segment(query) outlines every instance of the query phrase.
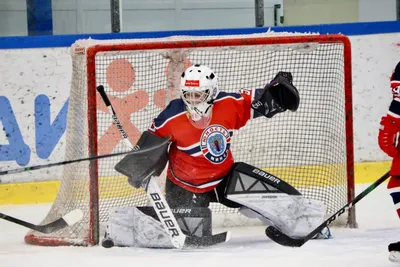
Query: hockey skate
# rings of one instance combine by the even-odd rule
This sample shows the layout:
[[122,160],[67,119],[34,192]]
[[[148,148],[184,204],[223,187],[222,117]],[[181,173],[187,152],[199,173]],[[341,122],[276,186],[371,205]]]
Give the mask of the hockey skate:
[[388,248],[389,252],[389,259],[391,262],[398,263],[400,264],[400,241],[398,242],[389,244]]

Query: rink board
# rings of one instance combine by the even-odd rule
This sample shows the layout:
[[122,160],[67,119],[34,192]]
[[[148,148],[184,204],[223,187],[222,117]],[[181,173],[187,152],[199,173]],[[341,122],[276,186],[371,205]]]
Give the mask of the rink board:
[[[59,181],[47,181],[43,182],[26,183],[12,184],[0,184],[0,205],[15,204],[29,204],[53,202],[57,194],[59,187]],[[369,183],[375,181],[386,172],[390,169],[391,162],[368,162],[366,163],[361,163],[355,164],[355,182],[359,184],[362,183]],[[101,198],[108,197],[122,197],[131,196],[133,191],[135,191],[127,182],[126,178],[121,176],[117,177],[105,177],[101,178],[102,182],[100,184],[100,194]],[[101,186],[103,184],[108,184],[111,182],[117,184],[124,189],[117,192],[110,192],[107,188]],[[314,170],[305,168],[304,173]],[[332,184],[318,185],[313,186],[332,186]],[[290,183],[290,180],[286,181]]]

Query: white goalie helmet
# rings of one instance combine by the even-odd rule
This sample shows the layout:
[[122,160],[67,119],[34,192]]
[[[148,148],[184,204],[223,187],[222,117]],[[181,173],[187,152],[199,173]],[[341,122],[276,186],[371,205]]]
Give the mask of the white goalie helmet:
[[212,112],[212,107],[219,92],[217,75],[209,68],[202,65],[196,64],[186,69],[181,75],[180,92],[181,97],[185,104],[189,113],[192,124],[198,128],[205,128],[210,123]]

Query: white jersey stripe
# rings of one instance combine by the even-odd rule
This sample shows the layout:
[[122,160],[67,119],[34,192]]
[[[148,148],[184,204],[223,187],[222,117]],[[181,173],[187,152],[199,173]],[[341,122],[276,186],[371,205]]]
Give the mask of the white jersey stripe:
[[235,100],[237,101],[241,101],[245,99],[241,96],[240,98],[236,98],[232,96],[228,95],[220,98],[218,98],[214,101],[217,102],[218,102],[222,100],[230,98]]
[[176,147],[179,149],[183,151],[192,149],[200,145],[200,142],[196,142],[198,143],[195,143],[192,145],[186,147],[178,146]]
[[400,193],[400,187],[392,187],[394,188],[389,188],[387,189],[389,193],[389,194],[396,193]]
[[395,118],[400,118],[400,115],[397,114],[390,111],[389,110],[387,114]]

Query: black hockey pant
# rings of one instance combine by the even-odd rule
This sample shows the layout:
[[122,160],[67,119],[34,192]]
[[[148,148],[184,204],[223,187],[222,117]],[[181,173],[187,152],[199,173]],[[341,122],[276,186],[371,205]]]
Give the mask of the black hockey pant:
[[167,177],[165,189],[166,199],[171,208],[184,207],[209,207],[210,202],[217,202],[222,204],[230,208],[237,208],[241,207],[241,205],[227,199],[224,193],[228,178],[226,177],[219,183],[217,187],[210,191],[203,193],[199,194],[188,191],[176,185]]

